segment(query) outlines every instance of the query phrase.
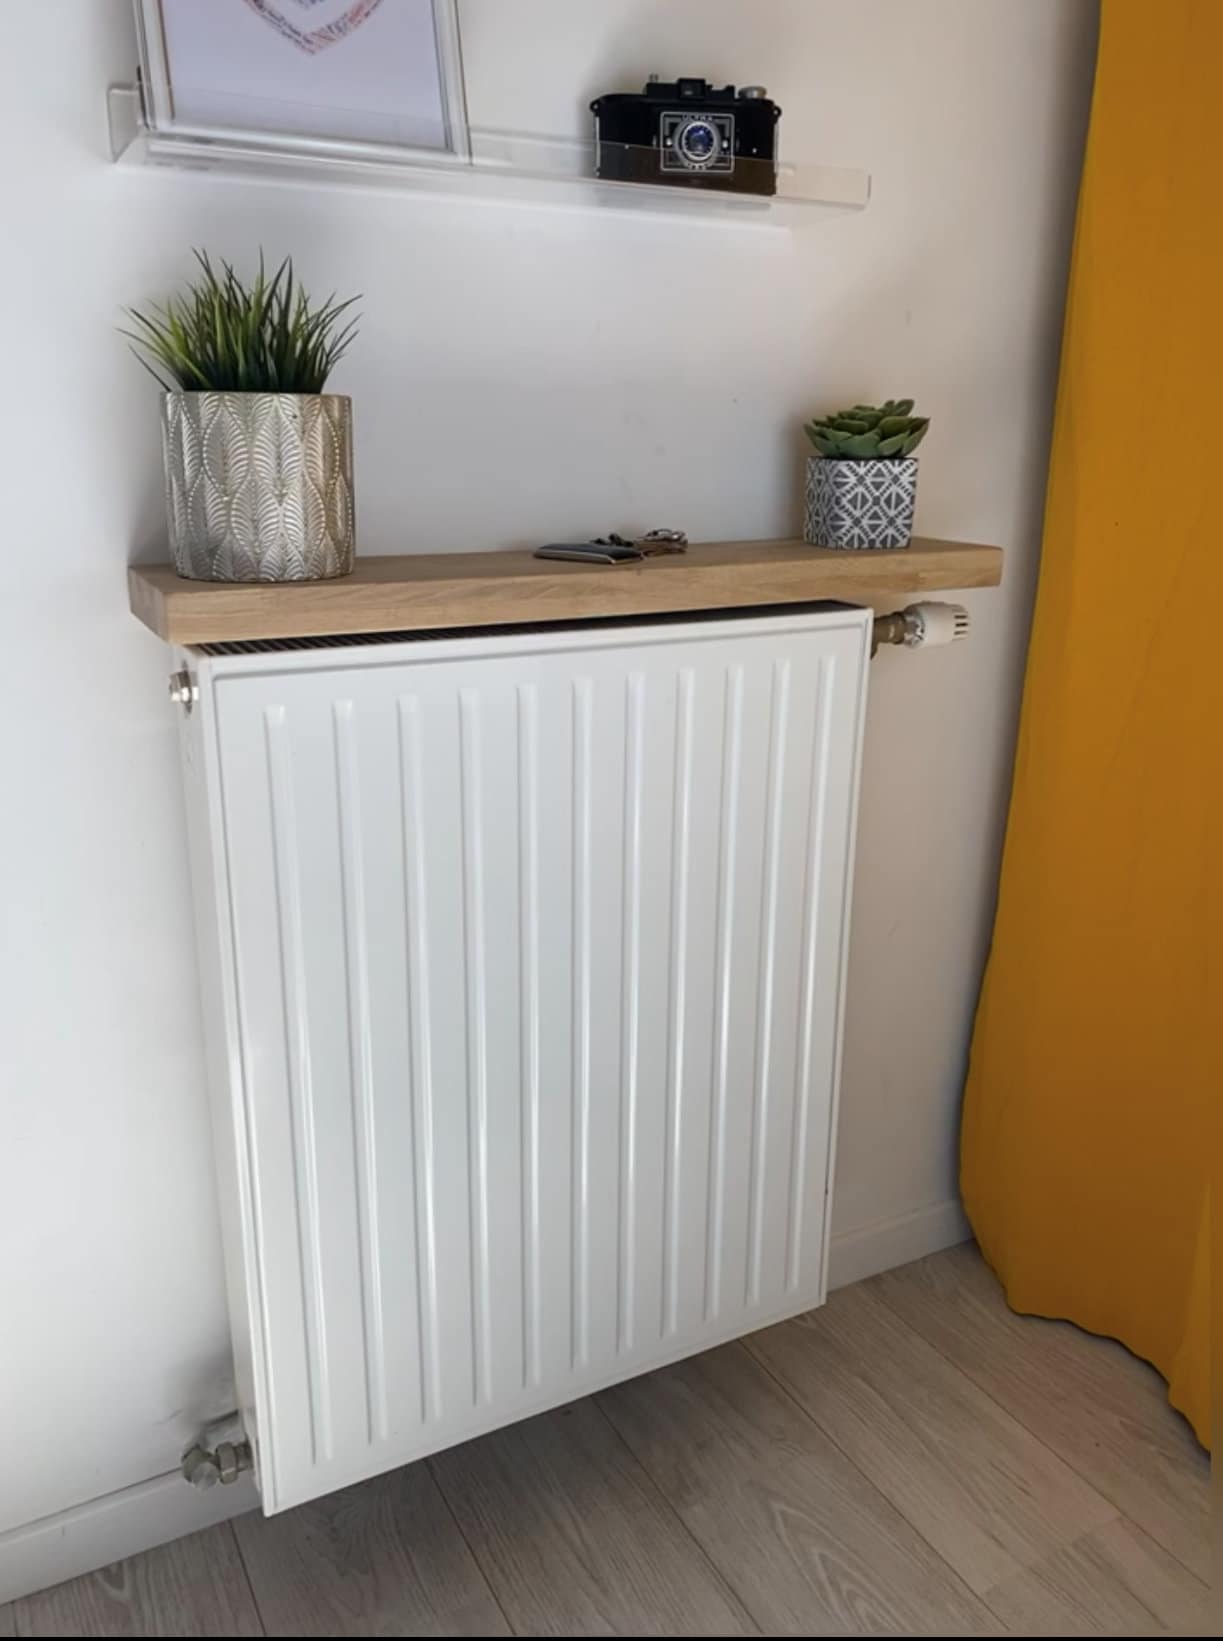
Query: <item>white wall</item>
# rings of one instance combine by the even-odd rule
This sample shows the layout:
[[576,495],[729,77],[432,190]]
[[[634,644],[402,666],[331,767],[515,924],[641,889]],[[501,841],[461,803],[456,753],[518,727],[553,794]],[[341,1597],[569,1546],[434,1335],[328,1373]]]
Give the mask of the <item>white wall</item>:
[[971,599],[976,628],[968,646],[919,658],[887,652],[875,665],[860,846],[836,1222],[843,1234],[953,1199],[956,1104],[991,909],[1038,533],[1060,312],[1095,22],[1088,0],[752,0],[604,0],[464,0],[473,117],[481,124],[576,128],[587,96],[659,69],[766,82],[781,102],[790,153],[871,170],[875,195],[866,214],[825,214],[800,234],[242,183],[113,167],[105,159],[103,87],[130,78],[134,50],[126,0],[57,0],[6,16],[1,82],[3,363],[0,759],[3,952],[0,979],[0,1383],[7,1413],[0,1469],[0,1530],[168,1470],[199,1419],[227,1405],[227,1335],[208,1147],[173,721],[164,694],[166,655],[126,612],[124,563],[162,552],[153,390],[113,332],[121,304],[157,298],[186,273],[193,243],[239,258],[292,251],[315,288],[364,291],[364,332],[337,385],[356,394],[361,550],[474,549],[667,522],[709,539],[792,533],[799,519],[799,412],[859,396],[916,393],[935,422],[923,456],[919,525],[925,532],[1000,543],[1009,551],[1006,587]]

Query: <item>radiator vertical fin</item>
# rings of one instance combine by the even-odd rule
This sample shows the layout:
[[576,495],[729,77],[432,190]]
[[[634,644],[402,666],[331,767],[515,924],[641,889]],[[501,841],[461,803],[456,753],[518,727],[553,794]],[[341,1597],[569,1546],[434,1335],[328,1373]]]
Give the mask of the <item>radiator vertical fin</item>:
[[367,1430],[370,1443],[386,1440],[388,1432],[384,1317],[377,1174],[377,1132],[373,1090],[372,1033],[369,976],[369,946],[365,912],[366,883],[363,856],[359,774],[354,736],[354,709],[351,699],[339,699],[332,705],[339,824],[347,1002],[347,1026],[352,1103],[352,1136],[358,1219],[358,1279],[361,1289]]
[[315,1462],[330,1460],[333,1451],[317,1151],[308,1004],[302,930],[301,877],[298,859],[296,814],[286,738],[286,713],[283,706],[272,706],[264,716],[273,846],[274,878],[282,986],[286,1061],[289,1068],[292,1148],[310,1410],[309,1439]]
[[639,1080],[641,958],[640,943],[641,907],[642,803],[645,678],[640,672],[633,672],[626,681],[625,716],[624,852],[621,945],[621,1094],[619,1162],[618,1317],[617,1348],[620,1353],[631,1350],[635,1344],[636,1147]]
[[803,1185],[807,1163],[811,1093],[814,1018],[821,933],[818,903],[827,839],[828,769],[831,741],[834,663],[825,657],[819,665],[817,704],[808,804],[808,834],[806,880],[804,888],[803,962],[796,1087],[792,1109],[791,1170],[788,1195],[786,1289],[792,1293],[800,1284],[804,1209]]
[[414,697],[401,697],[397,703],[397,743],[400,781],[406,959],[410,1051],[407,1069],[411,1113],[413,1194],[416,1223],[416,1285],[420,1420],[427,1424],[442,1416],[439,1322],[439,1267],[437,1239],[435,1156],[428,949],[429,918],[426,881],[427,844],[423,815],[423,784],[419,703]]
[[572,1294],[571,1298],[572,1366],[576,1369],[587,1363],[589,1344],[590,1130],[591,1050],[592,748],[592,685],[588,677],[573,681],[574,834],[573,945],[572,955],[573,995],[574,1098],[575,1102],[572,1171]]
[[471,1236],[471,1277],[473,1294],[472,1357],[473,1401],[484,1404],[490,1398],[492,1381],[489,1213],[489,1146],[487,1019],[487,951],[484,916],[483,815],[479,694],[467,687],[459,693],[463,856],[463,910],[467,989],[468,1171]]
[[748,1227],[749,1233],[745,1303],[753,1308],[761,1297],[768,1126],[770,1098],[770,1071],[775,997],[774,993],[783,808],[791,665],[788,659],[774,662],[771,678],[767,795],[762,873],[754,1094],[749,1165]]
[[670,901],[671,905],[668,998],[663,1218],[664,1242],[662,1250],[660,1336],[666,1339],[678,1329],[680,1173],[685,1055],[688,893],[689,881],[695,676],[692,667],[682,667],[677,675],[674,738]]
[[539,816],[538,695],[534,685],[520,685],[516,695],[518,747],[519,849],[519,927],[521,978],[520,1053],[522,1173],[522,1311],[524,1384],[537,1388],[541,1379],[541,1319],[543,1303],[540,1276],[541,1207],[540,1190],[540,1033]]
[[721,785],[715,972],[713,1104],[710,1119],[706,1211],[705,1320],[714,1321],[720,1309],[726,1151],[726,1115],[728,1094],[732,984],[734,965],[735,904],[740,798],[739,782],[744,690],[744,669],[738,662],[726,670]]

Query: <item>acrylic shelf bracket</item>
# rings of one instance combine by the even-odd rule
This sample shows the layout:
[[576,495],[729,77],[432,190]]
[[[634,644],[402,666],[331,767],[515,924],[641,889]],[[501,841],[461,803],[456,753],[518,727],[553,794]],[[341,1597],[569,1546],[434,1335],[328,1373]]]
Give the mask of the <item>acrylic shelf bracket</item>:
[[776,193],[766,194],[691,189],[595,177],[593,143],[527,133],[471,128],[470,155],[405,150],[365,143],[315,140],[254,131],[154,130],[145,121],[138,89],[116,85],[107,92],[107,111],[111,158],[119,163],[168,166],[229,176],[303,184],[337,183],[504,204],[612,206],[631,211],[770,227],[789,227],[818,219],[825,209],[864,209],[870,198],[870,173],[857,169],[780,161],[776,168]]

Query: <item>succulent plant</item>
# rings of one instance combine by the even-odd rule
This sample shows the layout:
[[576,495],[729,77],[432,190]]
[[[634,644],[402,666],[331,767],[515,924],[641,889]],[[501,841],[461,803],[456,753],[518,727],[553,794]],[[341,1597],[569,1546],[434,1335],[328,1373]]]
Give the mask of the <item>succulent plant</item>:
[[814,418],[805,425],[805,432],[821,456],[844,460],[900,459],[911,455],[923,438],[929,425],[929,418],[912,415],[914,401],[910,399],[887,400],[882,406],[855,405],[852,409]]

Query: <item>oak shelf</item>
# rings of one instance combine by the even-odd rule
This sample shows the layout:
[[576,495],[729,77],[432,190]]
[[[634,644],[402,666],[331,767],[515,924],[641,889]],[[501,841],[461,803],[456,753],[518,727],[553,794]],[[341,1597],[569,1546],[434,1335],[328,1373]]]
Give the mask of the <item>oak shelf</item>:
[[934,591],[994,586],[1002,579],[1002,550],[994,546],[915,538],[908,548],[888,551],[850,551],[814,548],[794,539],[694,544],[685,552],[610,566],[534,558],[529,550],[360,557],[351,575],[336,580],[292,584],[199,582],[181,579],[169,564],[137,565],[128,570],[131,611],[160,638],[181,645],[400,631],[409,632],[699,611],[832,600],[881,608]]

